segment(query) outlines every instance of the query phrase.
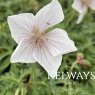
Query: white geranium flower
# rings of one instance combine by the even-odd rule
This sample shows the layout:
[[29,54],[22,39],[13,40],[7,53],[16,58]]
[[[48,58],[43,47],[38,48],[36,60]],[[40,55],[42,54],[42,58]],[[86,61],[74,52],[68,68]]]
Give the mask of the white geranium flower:
[[90,8],[93,10],[95,10],[95,0],[74,0],[74,2],[72,6],[79,14],[79,17],[77,23],[78,24],[83,20],[84,16],[86,13],[89,7]]
[[57,72],[58,69],[61,64],[62,58],[62,54],[64,54],[75,51],[77,50],[75,46],[73,41],[69,39],[68,35],[67,34],[64,30],[56,28],[57,29],[52,30],[52,31],[47,33],[47,29],[61,22],[64,18],[64,14],[63,14],[61,6],[57,0],[52,0],[52,2],[51,3],[47,5],[43,8],[34,16],[34,15],[29,13],[25,13],[17,15],[11,16],[8,17],[8,22],[11,32],[11,34],[13,38],[18,44],[18,45],[11,58],[11,62],[13,63],[17,62],[26,63],[33,63],[37,61],[48,73],[53,79],[56,76]]

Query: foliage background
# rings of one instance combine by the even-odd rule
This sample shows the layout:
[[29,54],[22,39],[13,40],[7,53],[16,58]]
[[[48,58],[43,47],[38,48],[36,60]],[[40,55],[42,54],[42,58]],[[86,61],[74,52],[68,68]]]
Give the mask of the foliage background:
[[[10,31],[8,26],[7,19],[8,16],[11,15],[27,12],[36,14],[39,9],[44,6],[50,2],[50,0],[0,0],[0,95],[95,95],[95,80],[88,79],[86,80],[72,80],[74,79],[68,80],[51,80],[53,79],[48,80],[47,78],[47,74],[43,68],[37,64],[11,64],[10,62],[10,58],[12,53],[16,47],[17,45],[10,35]],[[65,20],[61,23],[55,26],[64,29],[68,32],[70,38],[75,41],[77,48],[78,46],[78,51],[74,53],[70,53],[63,56],[63,59],[62,64],[59,70],[60,72],[64,72],[69,71],[69,70],[72,65],[76,60],[76,54],[79,52],[83,53],[87,62],[83,65],[78,64],[74,67],[73,71],[80,72],[84,71],[86,72],[95,71],[95,11],[88,10],[88,13],[86,14],[84,19],[82,23],[78,25],[76,23],[78,13],[74,11],[71,7],[73,0],[59,0],[59,1],[61,4],[62,5],[65,16]],[[89,63],[89,65],[86,64]]]

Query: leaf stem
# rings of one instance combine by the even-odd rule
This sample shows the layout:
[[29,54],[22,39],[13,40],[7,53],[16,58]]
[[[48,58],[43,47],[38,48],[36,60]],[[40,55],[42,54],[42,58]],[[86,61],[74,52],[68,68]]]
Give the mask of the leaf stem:
[[31,95],[35,95],[35,64],[32,64],[32,82],[33,94]]
[[64,29],[66,29],[70,22],[71,22],[75,15],[75,11],[71,11],[70,14],[69,18],[66,22],[65,27],[64,25]]
[[[76,60],[72,65],[69,70],[69,72],[70,74],[78,62]],[[64,85],[64,92],[65,90],[69,80],[67,79],[69,78],[67,78]]]

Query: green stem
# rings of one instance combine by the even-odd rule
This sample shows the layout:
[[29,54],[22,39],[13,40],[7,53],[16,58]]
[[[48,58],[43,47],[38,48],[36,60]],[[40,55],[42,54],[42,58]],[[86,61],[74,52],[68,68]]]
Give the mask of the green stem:
[[75,11],[71,11],[70,14],[69,18],[66,22],[65,27],[64,25],[64,29],[66,29],[70,22],[71,22],[75,15]]
[[88,44],[84,45],[81,49],[83,50],[88,47],[95,44],[95,42],[89,42]]
[[[32,72],[31,75],[30,75],[31,77],[30,78],[31,78],[30,84],[32,85],[32,95],[36,95],[36,87],[37,85],[41,85],[46,87],[51,90],[47,83],[43,81],[41,81],[41,82],[35,81],[35,76],[37,75],[35,74],[35,64],[32,64],[32,69],[30,68],[30,72]],[[49,94],[48,95],[50,95],[50,92],[48,92]],[[31,71],[31,70],[33,70]]]
[[15,95],[19,95],[20,90],[21,89],[17,88],[15,94]]
[[35,64],[32,64],[32,81],[33,93],[32,95],[35,95]]
[[72,71],[77,63],[79,62],[75,61],[72,65],[69,71],[69,73],[72,72]]
[[[75,61],[70,68],[69,72],[70,74],[78,62],[76,61]],[[65,90],[68,83],[69,79],[67,78],[64,85],[64,90]]]

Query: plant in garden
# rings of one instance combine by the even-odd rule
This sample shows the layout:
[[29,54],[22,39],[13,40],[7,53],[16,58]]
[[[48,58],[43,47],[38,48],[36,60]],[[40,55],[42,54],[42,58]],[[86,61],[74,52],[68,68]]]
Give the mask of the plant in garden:
[[[22,13],[27,13],[27,14],[31,13],[36,14],[38,10],[43,7],[51,1],[52,0],[0,0],[0,95],[16,95],[14,94],[23,95],[83,95],[94,95],[95,93],[95,80],[91,80],[88,75],[88,78],[84,80],[76,79],[70,78],[72,79],[48,79],[47,73],[45,71],[42,67],[36,63],[37,64],[20,64],[20,62],[17,62],[17,64],[11,64],[10,62],[10,58],[13,52],[17,45],[11,36],[11,32],[9,32],[9,29],[7,21],[7,17],[12,15],[17,17],[24,14],[20,14]],[[76,25],[77,12],[71,8],[74,1],[75,0],[57,0],[61,3],[65,17],[64,22],[59,23],[55,27],[54,25],[47,30],[46,29],[45,34],[51,33],[49,31],[56,27],[61,28],[60,30],[64,31],[64,28],[68,33],[69,37],[74,41],[78,49],[79,54],[75,52],[63,55],[62,58],[62,63],[58,71],[58,72],[62,72],[67,76],[66,72],[73,72],[71,73],[78,72],[91,72],[95,73],[95,14],[93,10],[88,10],[88,11],[85,16],[85,17],[81,23],[81,24]],[[21,24],[21,21],[19,21],[19,24]],[[63,76],[60,73],[59,76]],[[13,15],[15,14],[19,14],[20,15]],[[15,33],[19,32],[21,31],[17,31]],[[58,9],[55,10],[58,11]],[[54,14],[53,17],[55,16]]]
[[95,0],[74,0],[74,2],[72,6],[79,14],[78,20],[77,23],[78,24],[81,22],[84,17],[84,16],[86,13],[89,7],[90,8],[93,10],[95,10]]

